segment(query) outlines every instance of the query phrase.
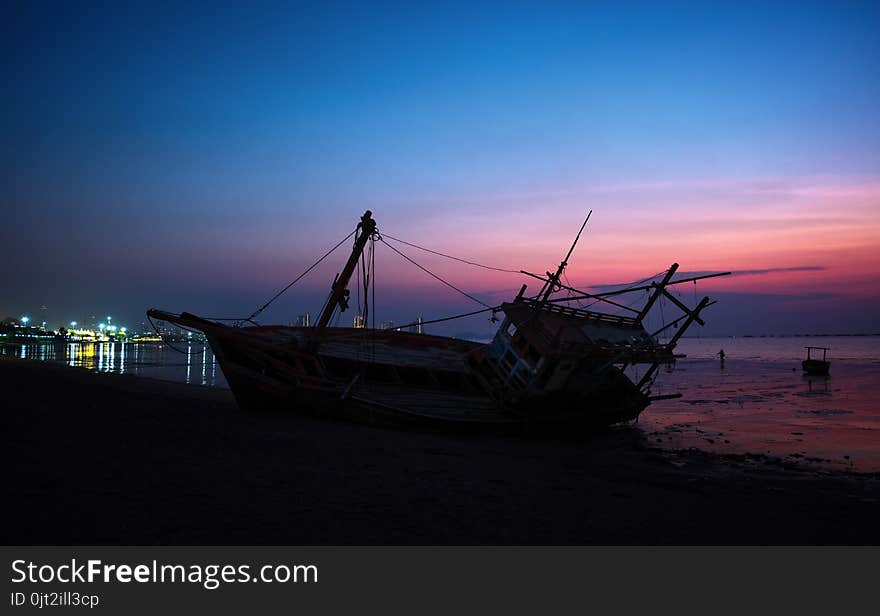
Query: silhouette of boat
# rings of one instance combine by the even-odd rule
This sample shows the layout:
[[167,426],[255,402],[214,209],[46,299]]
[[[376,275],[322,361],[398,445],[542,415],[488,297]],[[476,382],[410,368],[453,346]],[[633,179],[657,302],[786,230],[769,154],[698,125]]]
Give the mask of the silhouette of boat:
[[[823,347],[807,346],[807,358],[801,362],[803,371],[809,375],[822,376],[829,374],[830,367],[830,363],[827,359],[827,351],[831,349]],[[822,360],[811,358],[811,352],[822,350]]]
[[[254,324],[253,319],[231,325],[190,314],[149,309],[148,316],[204,333],[241,409],[270,408],[386,424],[419,424],[450,427],[600,427],[635,419],[652,401],[677,397],[681,394],[650,395],[660,365],[673,363],[676,343],[694,322],[702,324],[701,311],[715,302],[705,297],[690,309],[668,290],[669,286],[727,274],[710,274],[673,280],[678,264],[651,278],[624,288],[592,294],[561,283],[562,275],[589,216],[554,274],[542,276],[521,270],[521,274],[541,280],[544,285],[536,296],[527,297],[525,283],[513,300],[459,317],[489,311],[500,326],[489,343],[390,329],[330,327],[332,318],[349,307],[349,283],[359,264],[366,297],[375,242],[385,242],[368,210],[354,231],[354,246],[347,262],[334,281],[319,320],[311,327]],[[652,333],[645,328],[645,317],[661,298],[678,308],[682,315]],[[630,314],[597,311],[570,305],[583,301],[599,302]],[[632,293],[646,298],[638,309],[621,303],[620,296]],[[678,330],[663,344],[657,335],[671,327]],[[648,366],[638,377],[632,375],[633,366]],[[554,297],[561,290],[569,295]]]

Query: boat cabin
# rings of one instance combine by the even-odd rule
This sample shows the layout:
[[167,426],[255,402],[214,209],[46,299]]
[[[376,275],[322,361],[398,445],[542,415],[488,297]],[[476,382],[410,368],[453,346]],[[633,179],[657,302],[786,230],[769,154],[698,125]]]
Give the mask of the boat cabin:
[[559,394],[578,395],[618,382],[617,377],[626,365],[634,363],[668,362],[674,360],[671,350],[657,342],[636,318],[595,312],[519,296],[513,302],[501,304],[505,317],[491,343],[471,355],[471,366],[484,382],[487,390],[502,395],[509,404],[526,397]]
[[[830,348],[810,346],[807,346],[807,357],[802,363],[802,370],[809,375],[825,376],[829,374],[830,364],[827,360],[827,352]],[[811,354],[815,351],[818,357],[818,351],[822,351],[822,359],[813,358]]]

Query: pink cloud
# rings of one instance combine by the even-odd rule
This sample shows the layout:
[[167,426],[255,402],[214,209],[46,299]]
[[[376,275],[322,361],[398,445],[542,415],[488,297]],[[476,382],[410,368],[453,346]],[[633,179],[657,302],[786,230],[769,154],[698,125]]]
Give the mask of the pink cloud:
[[[876,179],[818,178],[763,179],[647,182],[542,190],[529,193],[470,195],[453,199],[459,206],[438,208],[426,219],[385,221],[395,236],[491,265],[542,272],[557,266],[586,212],[593,207],[594,215],[569,265],[569,278],[582,284],[641,278],[678,261],[684,269],[749,270],[793,267],[806,262],[824,266],[819,271],[780,271],[758,276],[712,281],[712,287],[749,292],[806,292],[819,288],[833,288],[844,292],[857,280],[880,274],[880,183]],[[444,262],[440,259],[430,263],[472,290],[510,285],[510,278]],[[390,265],[408,284],[418,282],[402,267]],[[858,285],[859,293],[878,294],[877,290]],[[410,255],[427,261],[424,253]]]

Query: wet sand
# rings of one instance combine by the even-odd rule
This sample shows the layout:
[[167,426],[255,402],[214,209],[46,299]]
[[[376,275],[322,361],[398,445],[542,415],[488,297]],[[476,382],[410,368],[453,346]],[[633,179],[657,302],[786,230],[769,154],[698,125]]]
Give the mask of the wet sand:
[[398,431],[282,414],[246,414],[238,411],[228,391],[120,375],[99,374],[55,364],[0,358],[5,444],[8,463],[4,544],[116,545],[505,544],[880,544],[880,475],[817,468],[771,456],[659,450],[641,430],[625,427],[587,438],[456,435]]
[[880,405],[875,394],[880,380],[880,361],[872,359],[834,359],[830,376],[804,376],[799,361],[732,359],[721,368],[717,360],[681,360],[672,373],[662,374],[656,393],[681,392],[683,398],[654,403],[640,419],[639,425],[657,446],[668,448],[695,447],[712,452],[729,453],[763,453],[824,467],[880,473]]

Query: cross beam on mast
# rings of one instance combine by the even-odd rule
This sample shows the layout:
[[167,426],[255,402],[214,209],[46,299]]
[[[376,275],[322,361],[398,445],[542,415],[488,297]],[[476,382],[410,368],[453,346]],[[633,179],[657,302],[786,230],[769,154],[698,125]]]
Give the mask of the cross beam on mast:
[[656,288],[655,292],[651,295],[648,301],[636,317],[637,322],[642,322],[654,304],[665,291],[665,288],[679,267],[679,263],[673,263],[660,283]]
[[[690,312],[683,315],[676,319],[666,324],[659,329],[651,333],[650,336],[655,339],[659,334],[671,327],[677,326],[681,321],[685,319],[689,316]],[[705,307],[712,306],[718,302],[714,300],[707,303]]]
[[686,318],[684,323],[670,340],[667,344],[667,348],[673,348],[678,341],[685,333],[691,324],[695,321],[700,322],[699,315],[701,311],[711,303],[710,297],[703,297],[702,299],[693,311],[688,312],[687,318]]

